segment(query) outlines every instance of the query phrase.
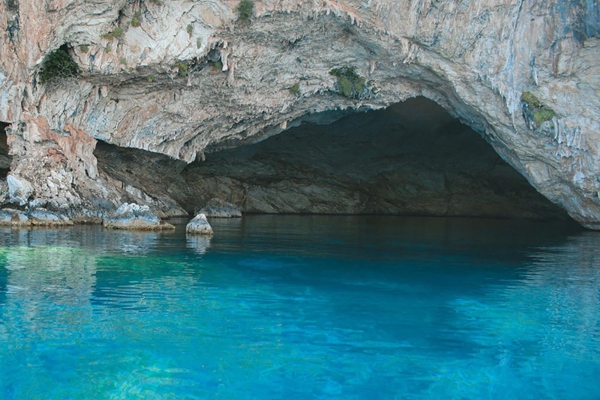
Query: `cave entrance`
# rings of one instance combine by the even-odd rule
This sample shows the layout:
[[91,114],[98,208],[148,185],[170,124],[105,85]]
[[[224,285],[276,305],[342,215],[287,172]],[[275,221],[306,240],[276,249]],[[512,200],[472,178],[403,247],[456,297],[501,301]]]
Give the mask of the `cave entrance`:
[[[499,157],[488,143],[478,134],[452,117],[439,105],[424,98],[414,98],[379,111],[352,114],[327,125],[308,124],[293,128],[258,143],[208,153],[204,162],[197,161],[187,166],[162,156],[166,159],[157,164],[156,154],[106,145],[97,147],[99,166],[114,176],[122,176],[125,170],[133,171],[144,165],[144,174],[130,174],[129,180],[136,179],[136,185],[169,194],[189,213],[198,210],[214,197],[234,203],[248,213],[357,214],[523,218],[566,218],[566,213],[537,192],[521,175]],[[129,157],[118,152],[135,152],[134,162],[124,162]],[[164,162],[173,164],[167,169]]]
[[477,133],[448,114],[441,106],[423,97],[417,97],[381,110],[350,115],[327,125],[302,125],[256,144],[208,154],[205,162],[192,164],[183,171],[185,180],[194,191],[193,196],[183,200],[184,207],[191,210],[194,200],[218,197],[241,205],[245,212],[266,213],[383,214],[403,215],[541,218],[565,217],[565,212],[541,195],[516,171],[498,156],[491,146]]
[[6,178],[9,171],[12,158],[9,154],[9,150],[7,142],[7,138],[6,129],[8,128],[9,124],[0,121],[0,178]]

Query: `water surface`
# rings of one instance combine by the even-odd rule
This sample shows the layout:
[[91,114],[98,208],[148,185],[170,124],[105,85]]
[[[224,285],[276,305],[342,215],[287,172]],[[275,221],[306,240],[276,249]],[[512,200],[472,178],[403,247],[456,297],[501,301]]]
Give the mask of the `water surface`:
[[59,230],[0,230],[0,399],[165,399],[568,399],[600,399],[600,234],[557,223],[429,218],[269,216],[250,216],[238,221],[213,220],[214,239],[186,237],[181,225],[175,233],[141,233],[110,231],[84,226]]

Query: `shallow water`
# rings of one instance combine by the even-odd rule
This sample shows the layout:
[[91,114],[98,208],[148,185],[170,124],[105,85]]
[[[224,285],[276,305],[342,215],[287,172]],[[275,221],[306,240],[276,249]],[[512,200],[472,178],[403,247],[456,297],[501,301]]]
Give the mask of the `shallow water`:
[[227,399],[600,399],[600,234],[556,223],[455,219],[371,217],[249,216],[239,221],[213,220],[214,239],[186,238],[181,225],[175,233],[139,233],[104,231],[98,226],[59,230],[0,230],[0,399],[136,399],[170,398]]

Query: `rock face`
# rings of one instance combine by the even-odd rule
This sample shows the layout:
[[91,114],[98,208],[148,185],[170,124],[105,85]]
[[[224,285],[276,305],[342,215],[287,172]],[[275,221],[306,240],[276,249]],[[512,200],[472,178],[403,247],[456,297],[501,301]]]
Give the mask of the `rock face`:
[[18,210],[8,208],[0,210],[0,226],[23,227],[39,226],[44,227],[49,227],[72,226],[73,222],[66,216],[62,214],[53,212],[43,209],[38,209],[31,211],[25,212]]
[[[10,155],[9,156],[9,151],[7,141],[7,137],[5,132],[6,124],[0,122],[0,181],[4,181],[9,170],[12,159]],[[3,200],[0,196],[0,202]]]
[[[565,213],[534,190],[524,178],[502,160],[478,134],[449,116],[440,106],[423,98],[416,98],[383,110],[347,116],[329,125],[303,125],[255,144],[208,154],[205,162],[195,162],[189,165],[145,151],[120,148],[104,144],[98,146],[95,152],[100,170],[104,170],[117,180],[157,193],[171,193],[175,201],[191,213],[196,213],[198,204],[212,204],[214,197],[230,200],[248,213],[393,214],[407,215],[536,218],[566,217]],[[199,212],[208,216],[206,208]]]
[[134,230],[175,230],[174,226],[163,221],[150,211],[149,206],[140,206],[137,204],[131,204],[125,203],[118,208],[114,213],[104,219],[103,224],[105,228],[113,229]]
[[198,214],[187,224],[186,229],[186,233],[199,235],[212,236],[213,232],[212,228],[208,222],[206,216],[203,214]]
[[[0,38],[0,121],[6,128],[10,171],[5,171],[8,193],[3,202],[67,211],[74,217],[85,210],[104,213],[127,201],[147,205],[160,216],[182,215],[185,211],[176,198],[186,197],[182,186],[177,193],[152,192],[151,186],[135,186],[99,169],[94,151],[99,141],[119,147],[145,150],[183,162],[170,164],[184,171],[186,163],[205,160],[206,154],[259,141],[305,123],[327,123],[352,112],[384,108],[419,95],[432,100],[480,134],[497,153],[529,181],[534,188],[588,228],[600,228],[600,121],[600,6],[593,0],[575,2],[558,0],[443,2],[396,0],[321,0],[317,1],[265,0],[255,2],[255,15],[247,22],[237,20],[237,1],[222,0],[157,2],[46,0],[0,2],[0,27],[5,34]],[[82,71],[77,77],[46,81],[40,73],[45,60],[58,48],[66,49]]]
[[242,214],[239,208],[235,205],[231,203],[225,201],[218,198],[213,198],[209,200],[208,204],[199,211],[199,214],[203,214],[207,217],[216,218],[241,218]]

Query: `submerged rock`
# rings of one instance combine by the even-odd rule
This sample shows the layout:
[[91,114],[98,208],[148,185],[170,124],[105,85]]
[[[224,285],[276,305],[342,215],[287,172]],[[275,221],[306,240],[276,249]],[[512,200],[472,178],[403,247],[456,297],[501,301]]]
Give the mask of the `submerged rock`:
[[131,230],[175,230],[174,226],[159,219],[155,214],[151,212],[148,206],[143,206],[133,203],[126,203],[122,205],[109,217],[104,218],[103,222],[104,228]]
[[211,236],[214,234],[212,228],[208,222],[206,217],[204,214],[200,213],[193,218],[186,226],[186,232],[192,234]]
[[225,201],[218,198],[212,198],[205,207],[200,210],[198,214],[203,214],[207,217],[216,218],[241,218],[242,216],[241,210],[234,204]]

